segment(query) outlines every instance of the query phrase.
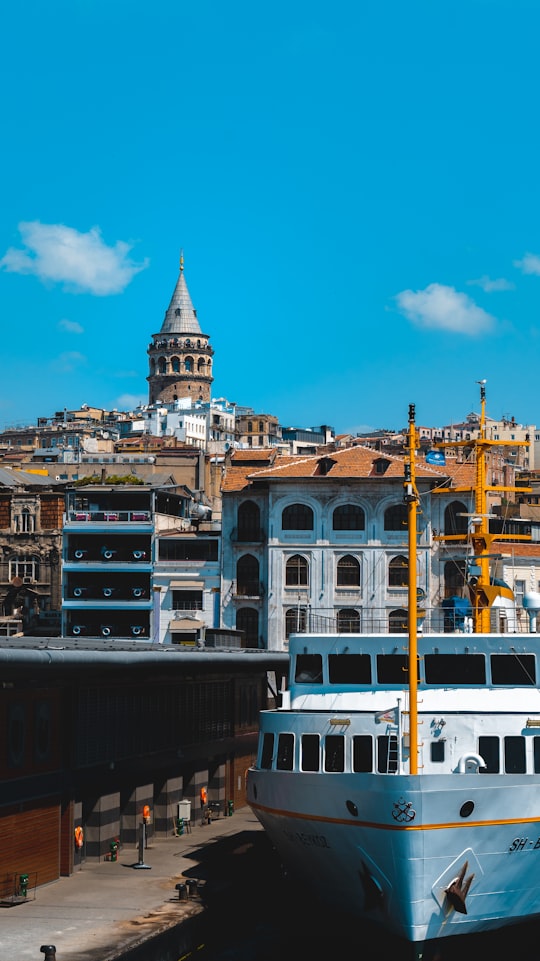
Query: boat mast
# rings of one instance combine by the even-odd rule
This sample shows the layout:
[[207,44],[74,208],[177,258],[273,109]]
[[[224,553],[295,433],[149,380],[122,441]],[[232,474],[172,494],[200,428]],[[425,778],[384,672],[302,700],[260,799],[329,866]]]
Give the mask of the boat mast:
[[417,433],[415,425],[415,404],[410,404],[409,409],[408,458],[405,463],[404,489],[404,497],[408,512],[408,626],[409,680],[409,742],[410,774],[418,774],[418,715],[417,692],[417,637],[418,623],[417,600],[417,515],[418,495],[416,485],[415,459],[417,444]]

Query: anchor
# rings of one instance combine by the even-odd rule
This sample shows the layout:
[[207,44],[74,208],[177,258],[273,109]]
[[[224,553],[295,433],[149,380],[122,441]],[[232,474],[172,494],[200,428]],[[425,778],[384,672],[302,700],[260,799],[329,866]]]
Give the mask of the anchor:
[[467,914],[466,902],[466,898],[475,874],[472,874],[464,881],[468,866],[468,861],[465,862],[459,874],[448,886],[445,890],[448,900],[457,913]]

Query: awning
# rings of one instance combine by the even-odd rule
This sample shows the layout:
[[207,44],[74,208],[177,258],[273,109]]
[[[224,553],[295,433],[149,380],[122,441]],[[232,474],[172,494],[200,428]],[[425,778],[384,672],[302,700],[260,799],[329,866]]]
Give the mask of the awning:
[[193,631],[201,628],[205,626],[205,622],[197,618],[187,618],[171,620],[169,624],[169,629],[172,631]]
[[204,581],[200,580],[183,580],[179,581],[170,581],[170,587],[176,589],[182,588],[189,589],[197,589],[204,590]]

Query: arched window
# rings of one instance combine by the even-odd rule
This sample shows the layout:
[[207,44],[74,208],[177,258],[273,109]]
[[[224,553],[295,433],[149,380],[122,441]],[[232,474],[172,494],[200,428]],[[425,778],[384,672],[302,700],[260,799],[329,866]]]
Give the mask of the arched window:
[[309,564],[304,556],[297,554],[287,559],[286,566],[286,575],[285,582],[287,586],[307,586],[308,582]]
[[171,358],[171,368],[173,372],[178,373],[180,372],[180,361],[179,357],[175,356]]
[[457,501],[453,501],[446,507],[444,517],[444,533],[448,535],[457,534],[462,534],[466,537],[468,530],[468,517],[459,515],[466,515],[466,506],[461,502]]
[[337,612],[337,627],[338,633],[360,633],[360,615],[358,611],[354,609],[342,609]]
[[345,504],[336,508],[333,513],[333,530],[365,530],[365,514],[363,509],[357,505],[349,504]]
[[197,363],[197,367],[198,373],[203,374],[205,373],[205,368],[206,366],[204,358],[199,358],[198,362]]
[[261,537],[260,524],[260,511],[259,506],[252,501],[246,501],[239,506],[238,513],[238,541],[259,541]]
[[301,606],[291,608],[287,609],[285,616],[285,627],[286,637],[288,638],[291,633],[305,633],[307,624],[307,611],[305,607]]
[[282,530],[313,530],[314,522],[312,509],[308,505],[297,503],[288,506],[283,510],[282,519]]
[[236,616],[236,629],[244,632],[246,645],[251,648],[258,648],[259,644],[259,615],[257,609],[246,607],[238,609]]
[[407,506],[404,504],[395,504],[387,508],[384,515],[384,531],[401,531],[406,530],[408,518]]
[[247,428],[247,432],[250,433],[253,431],[253,426],[252,421],[248,421]]
[[158,360],[158,370],[160,374],[165,374],[166,370],[166,361],[164,357],[160,357]]
[[406,633],[408,629],[408,615],[406,610],[402,609],[398,609],[390,612],[389,617],[389,631],[392,633]]
[[358,587],[360,584],[360,564],[357,558],[351,555],[345,555],[338,560],[337,569],[336,586],[341,587],[346,587],[353,586]]
[[185,371],[188,372],[192,372],[193,370],[193,358],[191,357],[186,357],[185,362]]
[[409,576],[408,578],[409,570],[408,559],[403,555],[399,555],[390,559],[388,573],[388,587],[406,587],[408,584]]
[[251,596],[255,597],[260,595],[259,569],[259,563],[256,557],[250,554],[246,554],[239,558],[236,571],[237,577],[237,588],[236,592],[238,595]]
[[260,433],[264,432],[264,424],[262,420],[259,420],[259,425],[258,429]]

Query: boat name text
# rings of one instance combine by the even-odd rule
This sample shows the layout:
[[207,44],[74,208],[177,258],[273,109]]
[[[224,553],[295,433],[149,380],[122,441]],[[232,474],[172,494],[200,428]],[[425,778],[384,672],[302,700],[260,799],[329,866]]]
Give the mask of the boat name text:
[[303,846],[326,848],[330,848],[330,845],[326,837],[322,835],[309,834],[301,832],[290,832],[286,832],[287,840],[300,842]]
[[509,849],[509,853],[511,853],[528,849],[540,849],[540,837],[535,840],[532,840],[528,838],[515,838],[512,843]]

